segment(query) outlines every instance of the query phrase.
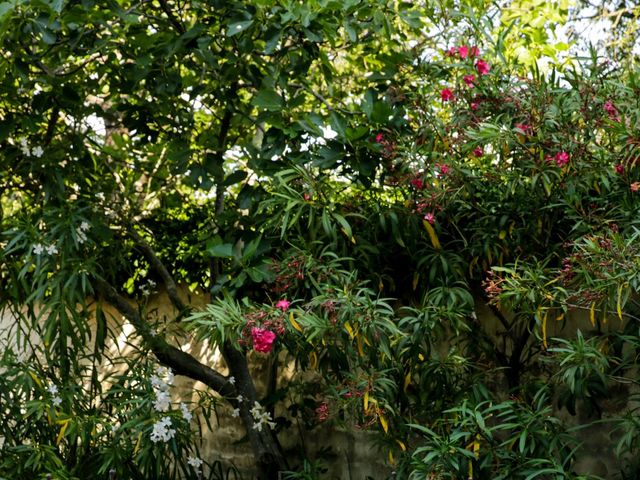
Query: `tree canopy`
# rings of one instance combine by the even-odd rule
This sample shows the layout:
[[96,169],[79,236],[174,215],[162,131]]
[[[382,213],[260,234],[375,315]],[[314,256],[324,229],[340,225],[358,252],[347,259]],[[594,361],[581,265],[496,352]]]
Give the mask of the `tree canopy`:
[[[596,478],[574,468],[580,453],[574,433],[555,411],[585,409],[595,421],[616,385],[636,382],[632,368],[640,341],[638,326],[640,167],[640,78],[632,55],[607,60],[593,47],[589,56],[571,57],[569,43],[555,38],[554,29],[575,13],[566,2],[513,2],[499,7],[484,1],[407,2],[380,0],[149,2],[52,1],[0,2],[0,248],[0,309],[17,319],[6,328],[0,364],[0,476],[50,475],[71,479],[116,470],[120,478],[196,478],[202,467],[192,412],[211,419],[215,402],[225,402],[243,423],[259,479],[272,479],[285,470],[295,479],[302,458],[288,459],[277,437],[297,417],[309,428],[328,421],[378,431],[381,448],[401,478]],[[282,361],[294,361],[298,371],[315,371],[323,381],[271,383],[265,396],[257,392],[248,358],[268,358],[274,378]],[[107,305],[114,306],[139,337],[133,353],[113,357],[106,347],[124,328],[106,318]],[[211,391],[193,406],[171,402],[170,387],[175,374],[203,382]],[[630,410],[610,420],[621,432],[617,454],[635,454],[639,438],[636,415]],[[221,350],[229,371],[217,371],[179,347],[185,338]],[[149,309],[149,298],[165,291],[174,307],[172,319],[157,319]],[[550,325],[583,311],[583,324],[559,339],[547,334]],[[207,308],[191,306],[186,290],[208,294]],[[127,366],[104,379],[104,365]],[[628,461],[619,468],[632,477],[638,466]]]

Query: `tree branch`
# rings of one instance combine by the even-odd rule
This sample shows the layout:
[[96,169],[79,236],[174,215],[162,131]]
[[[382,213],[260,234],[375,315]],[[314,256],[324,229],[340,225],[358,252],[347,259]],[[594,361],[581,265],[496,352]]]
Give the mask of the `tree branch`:
[[178,319],[189,310],[189,307],[179,298],[177,286],[172,276],[160,259],[157,256],[155,252],[152,248],[135,230],[131,229],[130,234],[137,246],[141,251],[146,259],[154,270],[160,275],[164,284],[168,295],[173,305],[179,312]]
[[110,285],[102,279],[97,279],[98,291],[105,300],[114,307],[126,318],[130,321],[157,358],[160,363],[170,368],[175,374],[184,376],[201,382],[228,399],[233,405],[237,403],[234,398],[237,394],[235,387],[221,374],[209,367],[201,363],[191,355],[169,344],[162,337],[153,334],[151,328],[127,299],[122,296]]
[[159,0],[160,5],[162,9],[167,16],[169,21],[180,34],[184,34],[185,32],[184,26],[180,22],[175,16],[167,4],[166,0]]

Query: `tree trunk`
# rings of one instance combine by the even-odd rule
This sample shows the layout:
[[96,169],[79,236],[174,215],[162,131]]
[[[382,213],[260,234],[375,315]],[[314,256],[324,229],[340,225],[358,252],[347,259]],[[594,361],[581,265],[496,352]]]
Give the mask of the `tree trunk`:
[[276,436],[268,426],[264,426],[261,431],[254,428],[254,420],[251,411],[257,399],[256,389],[250,374],[245,354],[234,348],[227,342],[223,348],[223,355],[231,373],[235,377],[238,393],[243,396],[243,401],[238,403],[241,418],[245,427],[255,458],[258,480],[277,480],[281,471],[287,470],[288,466],[280,445]]

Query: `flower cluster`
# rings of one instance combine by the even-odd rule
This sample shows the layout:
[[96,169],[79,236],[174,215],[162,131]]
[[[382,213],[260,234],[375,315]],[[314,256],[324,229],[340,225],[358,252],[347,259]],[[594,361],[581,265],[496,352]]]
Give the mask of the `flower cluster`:
[[193,417],[191,412],[189,411],[187,405],[182,402],[180,402],[179,406],[183,417],[185,421],[189,422],[191,421]]
[[47,388],[47,391],[51,394],[52,398],[52,403],[54,406],[58,406],[62,403],[62,399],[61,398],[58,394],[59,392],[58,387],[54,384],[49,384]]
[[253,341],[253,347],[255,351],[263,353],[270,353],[273,347],[273,344],[277,336],[273,331],[267,329],[256,327],[251,328],[251,333]]
[[45,245],[44,245],[40,243],[37,243],[33,245],[32,250],[35,255],[41,255],[45,253],[49,255],[54,255],[59,253],[57,246],[55,244]]
[[[472,63],[476,58],[474,65],[475,71],[481,76],[488,75],[491,69],[491,67],[484,59],[478,58],[480,54],[478,47],[474,46],[471,47],[464,45],[452,47],[446,53],[451,57],[457,57],[462,60],[471,59]],[[455,92],[450,87],[446,87],[440,90],[440,97],[443,102],[449,102],[454,100],[456,96]],[[471,89],[475,88],[477,80],[475,74],[467,74],[462,77],[463,81],[468,88]],[[472,101],[471,106],[472,110],[476,111],[479,107],[478,101]]]
[[86,232],[91,228],[91,226],[88,222],[84,221],[76,228],[76,233],[78,241],[81,244],[86,242],[87,240],[87,236]]
[[200,458],[196,457],[189,456],[187,461],[188,465],[189,465],[195,469],[196,473],[200,473],[201,466],[202,466],[204,462]]
[[143,296],[147,297],[152,293],[155,291],[155,287],[157,286],[156,282],[150,279],[148,279],[146,283],[141,285],[140,288],[141,291]]
[[329,417],[329,407],[328,403],[324,402],[322,402],[319,407],[317,407],[315,411],[316,415],[316,418],[318,422],[322,422],[326,421]]
[[159,412],[167,412],[171,407],[171,400],[169,392],[169,389],[173,382],[174,376],[170,370],[164,367],[157,367],[154,375],[151,376],[151,383],[154,389],[155,394],[154,409]]
[[153,429],[150,435],[150,439],[155,443],[160,441],[167,442],[174,437],[176,432],[175,429],[171,428],[171,420],[169,416],[165,416],[153,425]]
[[271,429],[275,428],[276,424],[272,420],[271,416],[269,412],[264,411],[263,407],[256,401],[253,407],[250,411],[254,421],[253,429],[257,430],[261,432],[263,428],[266,424]]
[[22,138],[19,140],[20,148],[21,152],[26,156],[32,156],[38,158],[42,157],[44,151],[42,147],[38,146],[31,148],[29,147],[28,142],[26,138]]

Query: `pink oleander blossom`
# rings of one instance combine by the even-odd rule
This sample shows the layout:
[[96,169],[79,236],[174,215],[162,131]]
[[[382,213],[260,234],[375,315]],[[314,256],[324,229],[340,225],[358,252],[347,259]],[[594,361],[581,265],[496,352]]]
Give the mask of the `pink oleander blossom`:
[[425,214],[424,218],[428,223],[433,225],[435,221],[435,217],[434,213],[430,212],[426,213],[428,214]]
[[484,153],[482,146],[477,146],[473,151],[474,156],[478,157],[482,157]]
[[451,89],[447,88],[445,88],[441,90],[440,95],[443,102],[449,101],[453,99],[454,95]]
[[476,68],[477,72],[481,75],[485,75],[489,73],[491,68],[489,64],[485,61],[482,59],[478,59],[476,63]]
[[441,175],[446,176],[450,171],[450,167],[448,166],[449,165],[436,163],[435,166],[438,168]]
[[624,165],[622,164],[617,164],[616,166],[615,164],[615,169],[616,173],[620,175],[624,174]]
[[561,151],[556,154],[554,158],[555,161],[558,166],[561,167],[568,164],[569,162],[569,155],[566,151]]
[[418,190],[420,190],[424,188],[424,183],[422,179],[418,178],[415,178],[410,181],[410,183],[411,185]]
[[254,327],[251,329],[251,333],[253,341],[253,347],[255,351],[263,353],[269,353],[272,351],[274,342],[276,338],[276,335],[273,331],[258,327]]
[[378,133],[375,137],[375,142],[378,143],[382,143],[384,139],[384,137],[383,133]]
[[472,88],[474,87],[475,77],[474,75],[465,75],[463,78],[463,80],[467,86],[467,87]]
[[463,59],[467,58],[467,57],[469,53],[469,49],[466,45],[462,45],[457,48],[458,55]]
[[283,300],[279,300],[276,304],[276,308],[280,309],[284,312],[285,311],[289,308],[290,304],[290,302],[285,299],[281,299]]

